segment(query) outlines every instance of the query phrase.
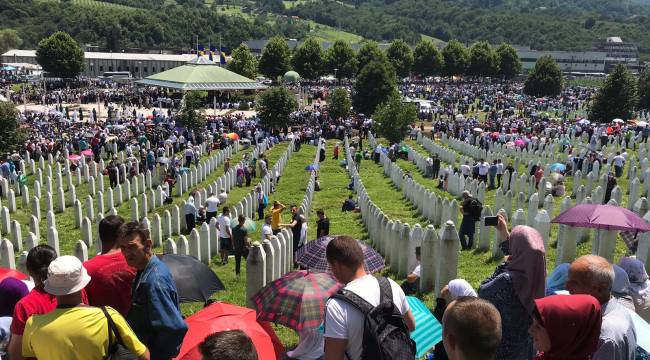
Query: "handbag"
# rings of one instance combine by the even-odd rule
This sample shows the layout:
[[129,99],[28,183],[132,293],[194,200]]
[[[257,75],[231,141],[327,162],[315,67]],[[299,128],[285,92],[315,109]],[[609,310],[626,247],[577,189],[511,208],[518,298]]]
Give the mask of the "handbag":
[[[108,353],[104,360],[136,360],[139,358],[134,354],[125,346],[119,333],[111,317],[108,312],[103,305],[101,308],[104,314],[107,319],[109,327],[108,331],[109,333],[108,349]],[[113,342],[113,334],[115,337],[117,341]]]

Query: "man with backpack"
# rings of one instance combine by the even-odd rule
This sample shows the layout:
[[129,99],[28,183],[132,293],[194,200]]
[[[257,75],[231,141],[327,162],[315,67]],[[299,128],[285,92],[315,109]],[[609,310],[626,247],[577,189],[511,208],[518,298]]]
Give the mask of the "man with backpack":
[[475,222],[480,220],[482,209],[482,205],[480,201],[472,196],[468,191],[463,191],[462,196],[461,211],[463,215],[460,227],[459,235],[461,246],[463,250],[469,250],[473,248],[473,242],[475,230]]
[[415,320],[409,306],[404,293],[398,284],[384,277],[376,278],[365,271],[363,250],[356,240],[348,236],[338,236],[328,243],[326,253],[327,260],[336,279],[346,286],[327,301],[325,312],[325,360],[410,359],[415,359],[415,345],[409,336],[409,332],[415,330]]

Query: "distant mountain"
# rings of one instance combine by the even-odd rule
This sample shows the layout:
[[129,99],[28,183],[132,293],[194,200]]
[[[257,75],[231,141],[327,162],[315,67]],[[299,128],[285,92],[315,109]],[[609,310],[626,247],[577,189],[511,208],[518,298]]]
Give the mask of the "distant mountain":
[[619,36],[638,45],[641,55],[647,58],[650,54],[650,32],[648,28],[650,17],[650,6],[626,1],[604,0],[401,0],[345,0],[345,2],[328,0],[304,1],[286,10],[289,14],[311,19],[324,24],[335,26],[371,39],[384,40],[399,37],[415,43],[422,34],[445,40],[455,38],[468,43],[485,39],[493,43],[508,42],[544,50],[591,50],[595,41],[610,36]]

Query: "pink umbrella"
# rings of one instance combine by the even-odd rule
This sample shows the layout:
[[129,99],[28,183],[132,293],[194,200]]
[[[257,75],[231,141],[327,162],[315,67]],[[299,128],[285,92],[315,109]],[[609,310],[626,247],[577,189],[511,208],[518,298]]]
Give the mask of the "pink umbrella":
[[92,157],[93,155],[93,151],[90,149],[85,149],[87,150],[83,150],[82,153],[85,156]]
[[633,212],[627,209],[617,206],[609,205],[587,204],[579,204],[565,211],[552,220],[552,223],[562,224],[579,227],[593,228],[607,230],[632,231],[638,231],[643,232],[650,231],[650,224]]
[[525,145],[525,141],[521,139],[518,139],[514,141],[514,144],[517,146],[524,147]]
[[81,156],[79,155],[73,154],[68,156],[68,159],[75,162],[81,159]]

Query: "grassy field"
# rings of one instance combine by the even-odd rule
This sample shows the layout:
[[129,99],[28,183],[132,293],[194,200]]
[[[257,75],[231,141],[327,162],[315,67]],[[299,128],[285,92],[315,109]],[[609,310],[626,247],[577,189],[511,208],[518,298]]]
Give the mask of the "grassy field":
[[[71,3],[78,5],[96,8],[100,9],[115,10],[137,10],[137,8],[132,7],[124,5],[101,1],[95,0],[70,0]],[[37,0],[43,2],[61,2],[61,0]]]
[[321,41],[333,42],[339,40],[341,40],[350,43],[357,43],[363,40],[363,37],[358,35],[340,30],[333,27],[317,23],[309,20],[311,30],[310,35]]

